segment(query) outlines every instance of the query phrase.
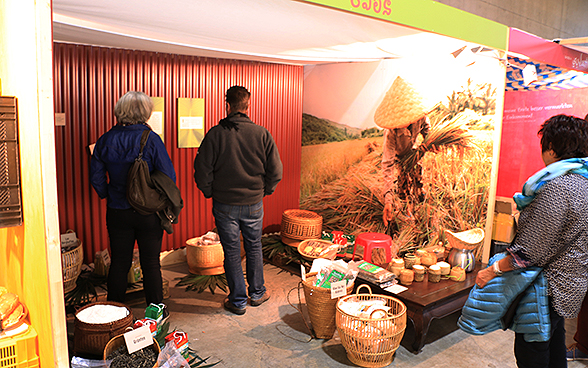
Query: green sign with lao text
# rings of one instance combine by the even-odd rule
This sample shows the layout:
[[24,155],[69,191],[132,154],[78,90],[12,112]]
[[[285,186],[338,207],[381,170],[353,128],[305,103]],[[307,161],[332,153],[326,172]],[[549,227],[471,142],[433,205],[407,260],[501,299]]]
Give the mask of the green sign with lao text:
[[423,30],[502,50],[507,50],[508,30],[507,26],[446,5],[432,0],[302,0],[304,1],[380,19]]

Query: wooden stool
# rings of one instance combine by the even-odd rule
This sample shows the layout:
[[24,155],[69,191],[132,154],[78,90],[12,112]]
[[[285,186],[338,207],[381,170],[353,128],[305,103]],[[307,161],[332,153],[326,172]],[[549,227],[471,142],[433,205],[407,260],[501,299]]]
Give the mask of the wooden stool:
[[363,257],[364,261],[371,263],[371,257],[373,249],[377,248],[381,248],[385,250],[385,255],[386,263],[390,263],[392,258],[391,251],[392,241],[390,236],[380,233],[363,233],[358,235],[355,242],[352,259],[355,255],[357,244],[362,245],[364,248]]

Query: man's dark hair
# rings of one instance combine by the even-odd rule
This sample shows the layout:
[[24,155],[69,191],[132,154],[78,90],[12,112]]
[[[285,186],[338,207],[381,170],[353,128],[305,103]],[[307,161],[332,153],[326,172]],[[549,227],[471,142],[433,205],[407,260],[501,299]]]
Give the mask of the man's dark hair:
[[552,149],[559,160],[563,159],[588,157],[588,122],[580,118],[561,114],[551,117],[543,123],[538,133],[541,138],[541,142],[542,152]]
[[231,107],[235,111],[244,112],[248,109],[249,105],[250,93],[245,87],[239,86],[232,86],[227,90],[226,95],[226,101]]

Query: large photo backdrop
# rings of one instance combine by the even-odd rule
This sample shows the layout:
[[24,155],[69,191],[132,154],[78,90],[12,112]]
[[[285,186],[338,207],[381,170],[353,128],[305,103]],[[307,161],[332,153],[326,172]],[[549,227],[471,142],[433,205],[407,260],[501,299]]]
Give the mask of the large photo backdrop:
[[[319,213],[323,218],[323,230],[328,231],[338,230],[351,235],[367,232],[379,232],[391,235],[398,250],[435,244],[444,239],[443,230],[459,231],[485,227],[491,180],[496,125],[500,123],[500,112],[496,114],[496,106],[502,106],[505,67],[496,51],[462,44],[446,51],[369,63],[354,63],[305,67],[301,173],[301,208]],[[408,128],[417,141],[402,152],[390,149],[391,142],[401,142],[403,133]],[[386,225],[382,215],[387,201],[392,203],[390,222]],[[395,190],[385,199],[391,185]]]

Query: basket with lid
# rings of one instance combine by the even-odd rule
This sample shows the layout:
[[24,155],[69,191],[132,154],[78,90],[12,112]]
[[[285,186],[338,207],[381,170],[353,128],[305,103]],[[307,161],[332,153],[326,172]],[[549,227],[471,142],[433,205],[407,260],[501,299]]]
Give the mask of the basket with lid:
[[[103,355],[104,349],[108,342],[114,337],[124,333],[128,327],[131,327],[133,322],[133,315],[131,309],[122,303],[108,301],[106,302],[97,302],[86,305],[77,311],[75,315],[74,326],[74,350],[76,354],[90,354],[99,356]],[[88,317],[92,314],[98,312],[98,318]]]
[[284,242],[289,245],[296,246],[298,245],[300,241],[307,239],[320,239],[322,232],[322,227],[323,217],[314,212],[298,209],[290,209],[284,211],[282,215],[281,228],[281,236]]

